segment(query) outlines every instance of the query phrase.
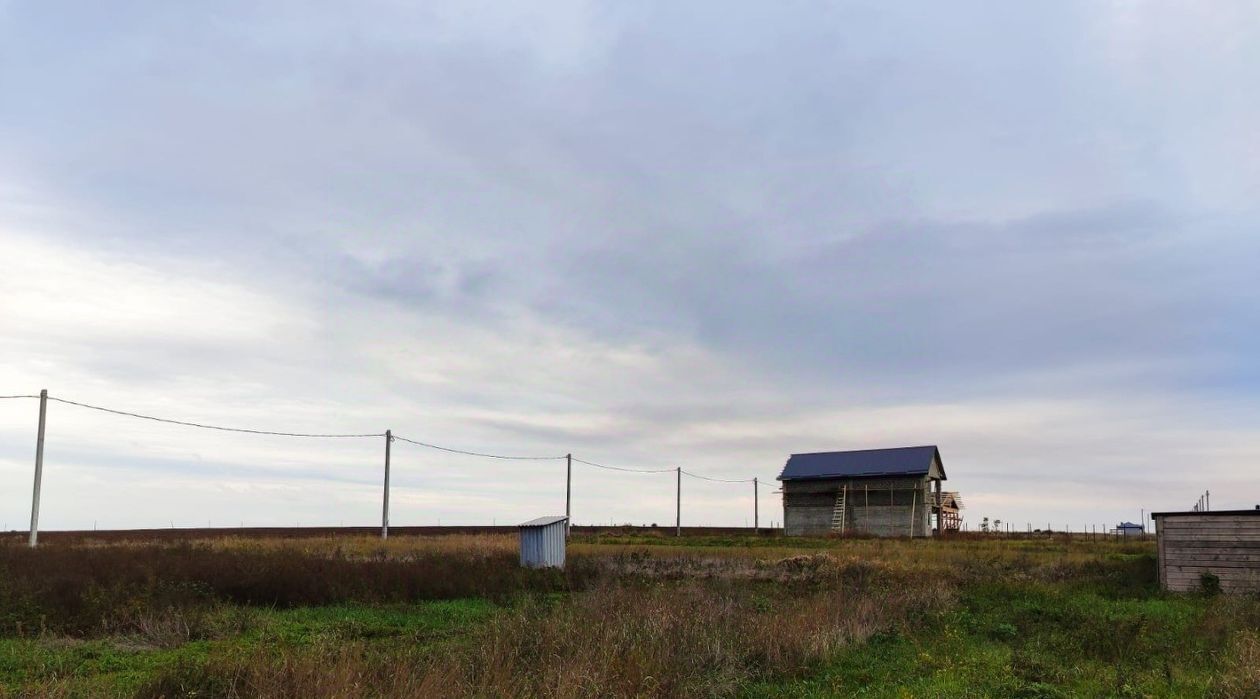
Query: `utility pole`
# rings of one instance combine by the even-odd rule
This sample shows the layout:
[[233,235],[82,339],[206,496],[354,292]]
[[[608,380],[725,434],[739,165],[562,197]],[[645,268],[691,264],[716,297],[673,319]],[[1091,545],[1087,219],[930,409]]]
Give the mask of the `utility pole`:
[[936,533],[938,537],[944,537],[943,501],[942,482],[939,478],[935,480],[935,496],[936,518]]
[[37,546],[38,536],[38,523],[42,477],[44,444],[45,440],[46,411],[48,392],[44,388],[40,393],[40,400],[33,491],[33,495],[29,541],[29,545],[33,548]]
[[572,453],[566,454],[566,507],[565,511],[566,521],[566,539],[569,535],[571,526],[571,483],[572,461]]
[[681,538],[681,467],[676,467],[676,477],[677,481],[676,490],[676,536]]
[[391,430],[386,430],[385,435],[386,444],[385,449],[385,464],[384,473],[383,496],[382,523],[381,536],[382,540],[388,539],[389,519],[390,473],[390,460],[391,444],[393,440]]
[[754,533],[759,532],[759,505],[758,478],[754,477],[753,481],[754,485]]

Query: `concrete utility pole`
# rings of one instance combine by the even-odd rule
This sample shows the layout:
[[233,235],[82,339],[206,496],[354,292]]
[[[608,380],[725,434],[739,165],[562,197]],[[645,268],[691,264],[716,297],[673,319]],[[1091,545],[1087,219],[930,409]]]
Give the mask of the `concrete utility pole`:
[[571,526],[571,483],[572,461],[572,453],[566,454],[566,507],[565,511],[566,521],[566,538],[568,537]]
[[935,495],[936,517],[936,532],[938,536],[944,536],[943,501],[942,484],[942,480],[939,478],[935,480]]
[[677,481],[676,492],[676,536],[681,537],[681,468],[676,466],[676,477]]
[[912,491],[912,503],[909,526],[909,535],[912,539],[915,535],[914,533],[915,527],[915,518],[917,503],[918,488],[914,488]]
[[759,532],[759,501],[758,478],[754,477],[753,481],[754,485],[754,533]]
[[391,430],[387,430],[385,434],[385,460],[383,494],[382,525],[381,536],[383,540],[388,539],[389,519],[390,479],[390,468],[391,444],[393,440]]
[[46,411],[48,392],[44,388],[40,393],[40,398],[35,465],[29,543],[32,548],[37,546],[38,538],[38,523],[42,477],[44,444],[45,440]]

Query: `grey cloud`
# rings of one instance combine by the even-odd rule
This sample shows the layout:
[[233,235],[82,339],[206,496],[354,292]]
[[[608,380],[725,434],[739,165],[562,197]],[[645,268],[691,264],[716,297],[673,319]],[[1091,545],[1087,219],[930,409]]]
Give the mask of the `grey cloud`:
[[[1088,400],[1129,407],[1176,401],[1196,425],[1245,424],[1256,408],[1257,289],[1256,130],[1260,101],[1238,86],[1257,82],[1255,18],[1233,5],[1133,9],[1087,2],[1042,6],[965,3],[934,7],[858,2],[820,7],[576,3],[561,9],[379,4],[193,8],[141,3],[99,9],[6,4],[0,22],[0,235],[35,235],[58,246],[248,287],[298,317],[264,337],[203,334],[168,336],[156,327],[112,335],[90,325],[5,336],[6,364],[37,376],[71,376],[168,391],[252,386],[313,401],[351,394],[374,406],[349,417],[383,421],[388,408],[461,442],[500,439],[512,446],[578,445],[614,459],[653,459],[656,441],[714,462],[745,463],[822,436],[809,417],[843,408],[955,404],[997,411],[1004,401]],[[1030,444],[1022,433],[989,450],[964,432],[950,448],[972,457],[979,488],[1005,472],[998,454]],[[1073,458],[1116,467],[1116,478],[1145,478],[1137,462],[1081,451]],[[767,443],[755,425],[794,419]],[[916,417],[908,434],[931,434],[932,420]],[[443,420],[483,408],[467,428]],[[595,425],[568,430],[555,414]],[[1145,427],[1115,422],[1128,439]]]
[[[1195,221],[1148,206],[1125,206],[1114,209],[1045,214],[1010,222],[966,221],[939,223],[912,220],[810,246],[797,253],[775,259],[759,252],[774,242],[734,237],[675,245],[666,237],[627,240],[574,260],[569,272],[600,295],[574,311],[611,333],[631,322],[668,325],[671,330],[699,337],[712,346],[762,358],[772,366],[812,369],[812,381],[832,374],[840,381],[883,386],[927,380],[956,393],[993,375],[1123,359],[1136,363],[1183,358],[1227,343],[1214,319],[1238,313],[1256,294],[1224,282],[1243,279],[1260,249],[1254,242],[1228,237],[1218,242],[1226,247],[1204,247],[1199,240],[1214,237],[1211,221]],[[1200,237],[1185,235],[1192,226]]]

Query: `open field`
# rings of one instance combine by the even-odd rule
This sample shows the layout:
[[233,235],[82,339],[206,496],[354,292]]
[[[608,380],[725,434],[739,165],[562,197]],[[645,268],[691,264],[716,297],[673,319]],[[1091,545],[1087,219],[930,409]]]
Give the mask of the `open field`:
[[625,530],[576,534],[567,571],[526,571],[516,567],[515,536],[499,533],[394,536],[388,542],[352,532],[207,537],[52,535],[35,551],[11,535],[0,542],[0,696],[276,697],[587,696],[892,697],[1259,696],[1260,692],[1260,599],[1163,594],[1156,589],[1153,542],[960,538],[948,540],[792,539],[715,531],[674,539],[661,532]]
[[[380,526],[336,527],[239,527],[189,528],[155,528],[151,529],[47,531],[39,533],[40,541],[53,541],[61,543],[143,541],[184,541],[228,538],[235,539],[287,539],[380,537]],[[498,534],[515,536],[518,530],[516,525],[390,526],[390,535],[396,537],[441,536],[455,534]],[[630,525],[574,525],[572,533],[585,535],[606,534],[643,534],[657,537],[674,533],[674,527],[654,527]],[[689,536],[752,536],[752,529],[744,527],[683,527],[684,533]],[[27,540],[27,531],[0,532],[0,543],[19,543]],[[758,535],[769,537],[778,536],[778,530],[760,529]]]

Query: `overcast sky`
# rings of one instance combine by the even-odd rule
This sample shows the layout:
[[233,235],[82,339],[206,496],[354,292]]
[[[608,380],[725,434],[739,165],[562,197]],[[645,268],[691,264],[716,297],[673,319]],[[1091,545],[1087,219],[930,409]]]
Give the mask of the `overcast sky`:
[[[541,3],[205,3],[0,3],[0,394],[38,393],[182,420],[283,431],[395,433],[460,449],[531,455],[565,454],[630,468],[682,468],[718,478],[762,478],[762,522],[783,519],[773,480],[790,453],[937,443],[972,526],[983,517],[1057,528],[1138,519],[1141,510],[1189,508],[1209,488],[1217,509],[1260,503],[1260,12],[1253,3],[1022,2],[1018,3]],[[50,405],[42,522],[46,528],[379,523],[383,439],[310,440],[216,433]],[[564,511],[564,464],[462,457],[395,443],[393,524],[508,523]],[[574,466],[575,521],[673,523],[674,476],[625,474]],[[0,405],[0,526],[24,530],[28,520],[37,403],[3,399]],[[752,519],[752,485],[683,480],[683,524],[743,525]]]

